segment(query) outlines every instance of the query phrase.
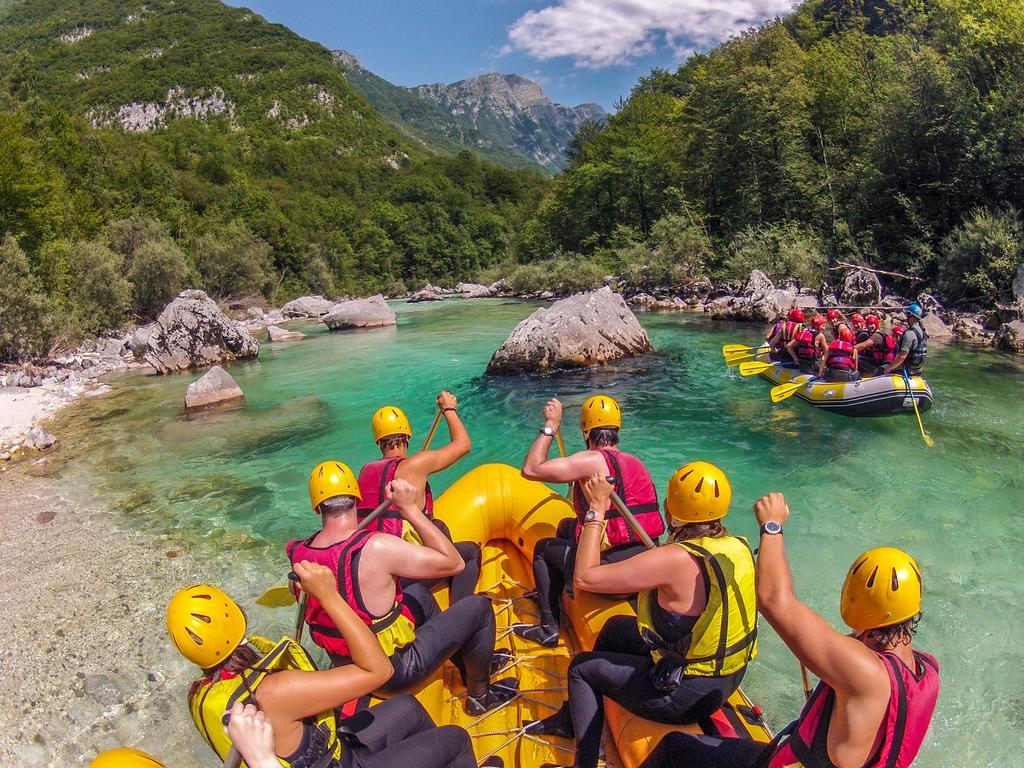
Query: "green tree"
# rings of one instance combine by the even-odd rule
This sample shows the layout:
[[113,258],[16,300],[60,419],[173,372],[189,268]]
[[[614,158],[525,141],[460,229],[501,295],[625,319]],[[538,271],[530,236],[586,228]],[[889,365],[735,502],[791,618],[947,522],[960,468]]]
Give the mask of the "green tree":
[[51,338],[52,324],[45,297],[37,281],[31,273],[27,257],[12,235],[7,235],[0,242],[0,361],[14,361],[44,352]]
[[166,238],[145,241],[132,255],[127,275],[132,287],[132,309],[142,319],[154,319],[170,301],[187,286],[190,270],[186,257],[174,242]]
[[71,256],[73,282],[69,303],[69,314],[73,325],[68,329],[73,336],[79,333],[96,334],[121,327],[124,322],[131,302],[132,286],[123,275],[124,267],[123,258],[101,242],[79,242],[72,247]]
[[1009,208],[993,211],[985,209],[974,210],[962,224],[943,239],[940,249],[942,258],[939,265],[938,286],[944,295],[955,301],[990,307],[995,301],[1011,299],[1013,279],[1024,260],[1024,224],[1018,211]]
[[193,259],[201,278],[204,289],[211,295],[217,298],[232,296],[254,296],[268,289],[272,275],[271,249],[267,243],[255,236],[241,220],[236,219],[224,225],[218,226],[197,239],[192,246]]

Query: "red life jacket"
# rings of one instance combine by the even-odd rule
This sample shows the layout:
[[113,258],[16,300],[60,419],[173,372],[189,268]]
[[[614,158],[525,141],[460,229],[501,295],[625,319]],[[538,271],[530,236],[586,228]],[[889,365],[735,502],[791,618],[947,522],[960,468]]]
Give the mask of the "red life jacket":
[[848,342],[837,339],[828,344],[828,351],[826,359],[826,368],[841,370],[854,370],[854,364],[853,360],[854,348],[852,344]]
[[895,356],[895,341],[891,335],[880,331],[875,331],[871,337],[874,341],[870,349],[872,360],[876,365],[883,365],[892,362]]
[[799,360],[812,363],[817,359],[818,355],[817,347],[815,343],[817,336],[819,332],[809,328],[804,328],[797,337],[796,354]]
[[[286,548],[291,564],[307,560],[326,566],[334,573],[339,593],[358,616],[375,634],[380,635],[401,619],[408,620],[415,627],[415,618],[404,602],[400,581],[395,579],[396,592],[394,607],[382,617],[373,616],[363,603],[358,584],[358,564],[361,550],[373,536],[378,535],[380,531],[366,529],[355,533],[347,539],[326,547],[312,546],[312,539],[291,541]],[[309,626],[311,636],[315,643],[331,654],[346,656],[350,654],[347,644],[335,625],[316,599],[310,596],[307,603],[305,619]]]
[[[647,469],[639,459],[623,452],[604,449],[598,449],[605,459],[609,476],[615,477],[615,490],[643,529],[653,539],[658,537],[665,531],[665,522],[660,510],[656,489]],[[607,523],[605,531],[609,542],[612,546],[638,540],[618,510],[613,505],[605,515]],[[580,483],[575,483],[573,502],[578,518],[576,533],[577,540],[582,529],[582,521],[589,507]]]
[[[359,503],[357,511],[357,519],[362,520],[384,500],[386,486],[394,479],[398,466],[404,459],[400,457],[390,457],[367,463],[360,471],[358,481],[362,498]],[[398,509],[391,505],[369,528],[401,537],[403,533],[404,521]],[[429,519],[433,513],[433,501],[431,489],[428,481],[425,488],[425,504],[424,513]]]
[[[916,670],[911,670],[893,653],[879,653],[888,673],[891,693],[888,708],[881,724],[882,741],[876,753],[869,759],[863,768],[908,768],[915,758],[925,738],[936,703],[939,689],[939,667],[934,657],[922,652],[914,651]],[[820,682],[789,732],[772,754],[767,768],[836,768],[827,755],[827,737],[835,702],[835,691]]]
[[786,344],[799,334],[803,327],[801,323],[787,321],[782,327],[782,346]]

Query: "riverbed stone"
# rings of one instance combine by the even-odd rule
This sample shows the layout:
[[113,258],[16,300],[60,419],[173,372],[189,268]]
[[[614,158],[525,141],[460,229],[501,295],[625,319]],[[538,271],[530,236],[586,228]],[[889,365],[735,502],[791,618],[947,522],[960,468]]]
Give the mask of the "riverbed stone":
[[197,290],[185,290],[171,302],[159,316],[147,341],[144,359],[162,374],[233,360],[256,357],[259,352],[259,343],[247,330],[228,318],[204,292]]
[[320,319],[332,330],[341,330],[367,328],[396,325],[397,317],[382,295],[378,294],[367,298],[350,300],[336,304]]
[[950,329],[937,314],[926,314],[921,323],[930,340],[943,341],[952,339],[953,334]]
[[313,317],[320,317],[330,312],[335,303],[319,295],[301,297],[288,302],[282,306],[280,311],[284,317],[290,318]]
[[185,406],[187,411],[203,410],[215,407],[219,408],[239,406],[244,402],[244,394],[231,375],[220,366],[213,366],[200,378],[188,386],[185,397]]
[[275,325],[270,325],[266,328],[270,342],[282,342],[298,340],[306,338],[305,334],[298,331],[288,330]]
[[647,334],[621,296],[604,287],[598,290],[565,298],[546,308],[540,308],[520,323],[494,353],[487,367],[487,373],[530,372],[597,365],[650,351],[652,346]]
[[996,347],[1005,351],[1021,355],[1024,355],[1024,321],[1019,320],[1008,323],[1005,323],[1000,326],[995,335],[993,342]]
[[843,284],[839,292],[839,296],[844,306],[853,307],[873,307],[878,305],[882,296],[882,286],[876,274],[863,269],[857,269],[849,272],[844,279]]
[[28,449],[41,451],[51,447],[56,443],[56,438],[51,434],[41,427],[37,426],[30,429],[23,441],[23,446]]

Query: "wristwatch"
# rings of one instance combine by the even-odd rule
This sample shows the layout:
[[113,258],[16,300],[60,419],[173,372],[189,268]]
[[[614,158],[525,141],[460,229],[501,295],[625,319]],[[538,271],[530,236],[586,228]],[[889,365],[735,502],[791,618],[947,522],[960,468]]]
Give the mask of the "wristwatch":
[[591,509],[586,512],[584,520],[585,523],[594,522],[601,522],[596,520],[597,512]]
[[760,528],[761,535],[779,535],[783,533],[783,526],[776,521],[770,520],[764,523]]
[[555,430],[550,427],[550,426],[546,425],[539,429],[539,433],[552,438],[555,434]]

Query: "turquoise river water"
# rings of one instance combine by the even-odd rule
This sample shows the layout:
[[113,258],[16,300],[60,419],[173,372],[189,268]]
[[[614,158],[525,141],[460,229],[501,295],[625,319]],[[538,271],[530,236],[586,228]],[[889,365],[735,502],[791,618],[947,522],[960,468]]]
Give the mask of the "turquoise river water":
[[[936,394],[936,405],[923,418],[937,445],[926,449],[911,416],[856,420],[821,412],[795,399],[772,406],[764,380],[743,378],[722,363],[721,344],[758,341],[757,329],[673,314],[641,314],[657,352],[601,369],[555,376],[496,378],[482,376],[490,354],[532,305],[490,300],[427,305],[397,305],[399,328],[333,335],[313,322],[302,328],[311,338],[294,344],[263,346],[258,362],[236,364],[229,369],[247,395],[244,409],[188,420],[181,415],[184,389],[198,374],[165,378],[136,374],[124,375],[114,393],[67,410],[56,430],[74,443],[75,464],[57,469],[61,474],[82,473],[125,525],[175,534],[206,554],[216,554],[207,577],[248,601],[284,576],[283,543],[316,527],[305,489],[310,468],[328,457],[358,466],[378,455],[368,427],[371,412],[386,401],[405,407],[421,437],[430,425],[439,388],[455,391],[473,440],[473,454],[433,482],[436,493],[473,465],[494,460],[518,465],[541,424],[541,405],[554,394],[576,408],[595,389],[615,395],[624,409],[623,446],[645,459],[661,491],[673,470],[690,459],[705,459],[725,468],[733,483],[732,530],[753,537],[757,532],[750,505],[767,490],[783,490],[793,509],[786,538],[800,596],[838,626],[838,590],[850,561],[867,547],[889,543],[911,551],[923,569],[926,593],[919,645],[937,655],[943,668],[941,700],[919,767],[1024,765],[1024,472],[1024,366],[995,352],[936,347],[925,372]],[[743,684],[777,728],[797,714],[802,698],[797,664],[766,625],[759,657]],[[291,615],[256,610],[253,621],[275,623],[284,632]],[[581,446],[571,407],[565,432],[572,450]]]

